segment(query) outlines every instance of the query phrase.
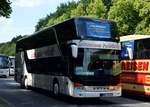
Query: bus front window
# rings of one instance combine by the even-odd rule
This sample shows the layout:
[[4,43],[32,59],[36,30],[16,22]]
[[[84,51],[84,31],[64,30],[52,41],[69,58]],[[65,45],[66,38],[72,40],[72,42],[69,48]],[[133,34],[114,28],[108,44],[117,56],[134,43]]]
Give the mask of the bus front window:
[[77,66],[75,69],[75,73],[76,75],[85,76],[94,76],[111,75],[116,75],[116,72],[120,72],[120,70],[118,69],[119,71],[116,71],[116,67],[114,70],[114,66],[115,68],[117,64],[117,60],[119,64],[119,56],[117,51],[113,50],[105,50],[89,49],[84,49],[84,53],[83,64],[82,68],[81,66]]
[[7,57],[0,57],[0,68],[8,68],[9,66],[9,61]]
[[[123,59],[133,59],[134,53],[134,41],[127,41],[125,42],[122,43],[121,58]],[[132,55],[132,58],[131,57]]]
[[93,38],[98,39],[106,38],[105,39],[111,38],[111,36],[110,23],[107,21],[102,20],[104,21],[87,20],[84,20],[80,19],[79,21],[78,19],[77,32],[78,30],[78,35],[82,38],[90,38],[95,39]]

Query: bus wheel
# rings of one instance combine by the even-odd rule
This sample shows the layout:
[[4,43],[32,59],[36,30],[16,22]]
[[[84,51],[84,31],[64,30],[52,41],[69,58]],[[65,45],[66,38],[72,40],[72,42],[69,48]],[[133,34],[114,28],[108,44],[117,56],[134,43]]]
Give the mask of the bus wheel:
[[53,85],[53,92],[55,96],[58,96],[59,94],[59,86],[57,82],[56,81]]
[[22,89],[28,89],[28,87],[27,78],[26,78],[22,79],[21,85],[20,83]]
[[25,90],[26,89],[28,89],[28,83],[27,78],[25,78],[24,83]]

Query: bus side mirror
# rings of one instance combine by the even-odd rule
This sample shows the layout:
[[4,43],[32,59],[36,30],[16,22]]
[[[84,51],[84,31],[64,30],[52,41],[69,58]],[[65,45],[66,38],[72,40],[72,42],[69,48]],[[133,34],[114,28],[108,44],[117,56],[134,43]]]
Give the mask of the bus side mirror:
[[72,44],[71,46],[72,56],[75,58],[77,58],[78,54],[78,46],[76,44]]
[[133,53],[132,48],[127,48],[128,53],[129,57],[129,59],[133,59]]

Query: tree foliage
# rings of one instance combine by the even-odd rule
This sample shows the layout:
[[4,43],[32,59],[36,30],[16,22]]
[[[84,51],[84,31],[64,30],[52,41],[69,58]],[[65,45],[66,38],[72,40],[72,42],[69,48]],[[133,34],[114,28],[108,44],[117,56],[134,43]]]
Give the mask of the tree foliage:
[[8,0],[0,0],[0,18],[2,16],[8,18],[9,18],[10,15],[12,11],[11,6],[10,8],[11,2]]
[[5,54],[10,56],[14,56],[15,55],[15,51],[16,45],[17,40],[21,39],[23,37],[20,35],[16,37],[14,37],[11,41],[4,43],[0,43],[0,54]]
[[134,33],[141,34],[150,34],[150,1],[148,0],[85,0],[80,0],[76,3],[77,2],[70,2],[67,4],[62,4],[58,7],[56,12],[52,13],[38,22],[36,27],[36,31],[43,29],[45,27],[53,25],[72,17],[79,16],[86,16],[99,18],[104,19],[109,19],[115,21],[117,24],[118,32],[117,36],[121,35],[134,34]]
[[5,54],[10,56],[14,56],[15,54],[15,47],[16,47],[15,43],[11,42],[6,42],[8,43],[1,43],[0,46],[0,54]]
[[136,12],[136,9],[135,9],[133,4],[134,0],[117,0],[110,9],[109,13],[108,14],[108,19],[110,19],[116,21],[118,26],[119,35],[121,35],[134,34],[136,26],[137,26],[138,20],[139,19],[138,12]]
[[139,19],[140,19],[138,24],[137,24],[135,33],[142,34],[150,34],[150,1],[148,0],[141,0],[143,1],[139,0],[135,0],[135,1],[134,5],[136,9],[139,14]]
[[88,6],[87,11],[89,16],[91,16],[99,18],[105,18],[106,14],[106,7],[103,2],[102,0],[91,0],[90,4]]

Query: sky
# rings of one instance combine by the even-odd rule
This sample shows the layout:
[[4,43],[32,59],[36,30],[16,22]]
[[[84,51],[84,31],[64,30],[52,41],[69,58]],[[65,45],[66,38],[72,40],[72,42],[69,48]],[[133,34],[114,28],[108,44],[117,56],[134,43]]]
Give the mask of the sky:
[[40,19],[46,17],[46,15],[47,15],[56,11],[58,5],[59,7],[60,3],[66,3],[70,1],[79,1],[77,0],[9,0],[12,2],[11,6],[13,11],[10,16],[11,17],[7,19],[3,17],[0,17],[0,43],[11,41],[12,38],[21,35],[29,35],[33,33],[34,33],[36,25],[39,20]]

